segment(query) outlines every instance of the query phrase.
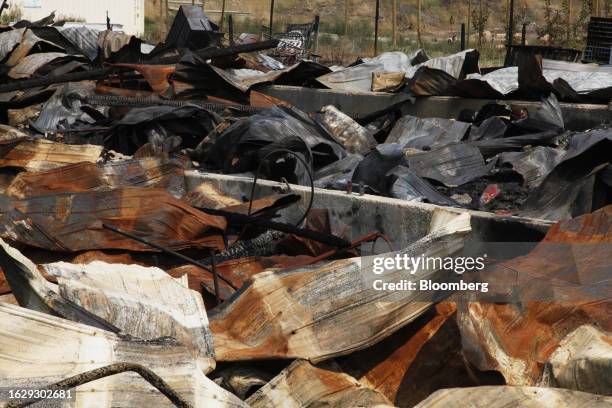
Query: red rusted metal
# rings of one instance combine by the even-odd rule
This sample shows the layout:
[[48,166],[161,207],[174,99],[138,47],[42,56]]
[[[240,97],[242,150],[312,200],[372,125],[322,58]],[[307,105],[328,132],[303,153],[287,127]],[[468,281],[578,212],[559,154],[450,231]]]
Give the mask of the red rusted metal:
[[102,228],[102,223],[107,222],[123,230],[134,233],[173,250],[179,250],[192,247],[225,249],[221,232],[226,228],[225,219],[206,214],[171,196],[166,190],[151,188],[122,188],[109,191],[95,191],[55,194],[32,197],[21,200],[13,199],[0,210],[0,236],[32,246],[57,251],[73,251],[97,249],[124,249],[136,251],[151,251],[151,248]]
[[175,65],[155,65],[133,64],[115,64],[112,66],[131,69],[140,73],[141,73],[154,92],[160,95],[165,95],[172,90],[169,80],[169,76],[175,72]]

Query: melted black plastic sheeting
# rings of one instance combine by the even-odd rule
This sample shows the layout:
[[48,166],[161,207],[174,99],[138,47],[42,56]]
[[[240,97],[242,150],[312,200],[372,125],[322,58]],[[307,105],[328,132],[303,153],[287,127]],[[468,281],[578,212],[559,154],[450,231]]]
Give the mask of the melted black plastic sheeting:
[[315,187],[338,190],[346,190],[352,179],[355,170],[364,157],[358,154],[348,154],[347,156],[318,170],[315,174]]
[[404,150],[401,145],[393,142],[388,144],[380,144],[361,161],[353,173],[352,181],[353,185],[362,184],[370,190],[378,194],[384,194],[387,189],[387,172],[394,168],[404,161]]
[[457,143],[447,145],[431,151],[410,155],[406,159],[410,168],[419,176],[425,178],[435,180],[449,187],[459,186],[490,173],[495,166],[497,160],[492,160],[488,163],[486,163],[478,147],[468,143]]
[[407,115],[398,120],[389,135],[385,143],[398,143],[404,148],[413,148],[421,150],[428,150],[443,146],[451,143],[455,143],[463,140],[471,124],[450,119],[438,118],[423,118]]
[[313,84],[315,78],[330,72],[329,68],[312,61],[301,61],[292,66],[276,71],[271,71],[263,75],[241,79],[230,74],[222,69],[209,64],[207,60],[193,53],[189,53],[183,57],[176,66],[176,70],[171,76],[172,80],[189,84],[193,89],[187,92],[187,94],[205,96],[210,95],[232,100],[245,104],[249,103],[249,90],[256,85],[271,83],[282,85],[293,85],[300,86]]
[[[210,163],[228,173],[238,173],[256,170],[263,155],[264,148],[267,151],[282,147],[300,153],[307,163],[311,163],[315,171],[346,156],[346,150],[333,139],[329,133],[307,115],[298,109],[279,106],[274,106],[257,114],[234,123],[217,137],[214,143],[206,154],[206,162]],[[274,179],[285,177],[288,181],[306,184],[310,182],[306,173],[299,163],[295,163],[294,169],[286,168],[276,173],[263,174]]]
[[185,105],[180,107],[166,106],[154,106],[132,109],[120,120],[114,123],[107,132],[105,147],[130,156],[156,133],[163,138],[177,136],[182,138],[182,148],[193,148],[222,121],[220,117],[214,113],[196,105]]
[[598,129],[587,132],[575,134],[571,139],[569,148],[560,163],[549,173],[540,186],[531,193],[522,208],[521,215],[552,220],[571,218],[594,211],[610,203],[610,194],[609,187],[598,181],[598,173],[607,168],[611,160],[610,152],[612,151],[612,129]]
[[420,177],[406,166],[400,165],[394,168],[387,173],[388,181],[388,196],[404,200],[429,203],[447,206],[462,207],[462,205],[451,199],[439,192],[425,180]]
[[503,166],[507,165],[522,176],[525,185],[532,189],[540,185],[544,179],[556,166],[562,159],[565,151],[560,149],[549,147],[539,146],[535,146],[520,152],[506,152],[499,155],[499,165]]

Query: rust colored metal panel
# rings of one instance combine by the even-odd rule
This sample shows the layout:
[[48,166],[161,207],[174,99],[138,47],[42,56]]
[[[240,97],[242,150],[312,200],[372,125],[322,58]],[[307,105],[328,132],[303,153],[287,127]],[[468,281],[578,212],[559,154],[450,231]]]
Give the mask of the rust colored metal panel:
[[369,386],[385,395],[395,406],[412,407],[437,390],[452,387],[470,387],[482,385],[494,385],[503,384],[502,376],[479,372],[468,365],[462,354],[461,336],[454,318],[455,304],[450,302],[436,304],[436,311],[431,311],[421,316],[414,322],[368,349],[354,353],[338,361],[345,371],[355,377],[364,385]]
[[8,195],[21,198],[63,192],[79,192],[93,190],[107,190],[112,188],[131,187],[141,187],[164,188],[174,196],[180,199],[185,193],[184,166],[179,161],[161,160],[150,158],[133,160],[125,160],[99,165],[87,162],[78,163],[42,172],[22,173],[17,176],[6,191]]
[[146,65],[140,64],[116,64],[113,66],[132,69],[142,74],[155,93],[162,95],[167,93],[170,89],[170,84],[168,80],[169,76],[175,72],[175,66]]
[[283,100],[251,89],[250,96],[250,106],[257,107],[265,108],[278,105],[289,107],[293,106],[288,102]]
[[86,162],[95,163],[99,157],[103,150],[103,146],[87,145],[69,145],[41,139],[15,139],[7,141],[0,140],[0,167],[13,167],[22,168],[28,171],[42,171],[56,168],[71,164],[82,162]]
[[[372,276],[374,256],[336,261],[317,266],[279,271],[268,271],[258,274],[230,301],[225,303],[209,317],[215,343],[215,351],[219,361],[229,361],[274,358],[302,358],[317,362],[337,356],[349,354],[368,347],[387,337],[425,312],[431,305],[426,294],[407,291],[402,292],[378,291],[366,281]],[[464,214],[442,225],[432,222],[432,233],[400,252],[399,255],[416,253],[425,255],[450,256],[463,248],[464,242],[471,229],[469,225],[470,217]],[[394,269],[376,277],[385,280],[398,281],[405,271]],[[448,275],[443,270],[422,272],[423,279],[447,279]]]
[[510,303],[459,303],[457,318],[464,342],[465,355],[481,370],[497,370],[503,375],[509,385],[538,385],[542,379],[543,369],[564,338],[584,325],[598,327],[605,331],[612,332],[612,300],[605,296],[606,290],[609,297],[610,277],[610,262],[612,251],[612,205],[593,213],[558,223],[550,229],[544,240],[530,254],[504,262],[484,271],[482,275],[499,285],[506,283],[514,285],[517,296],[529,296],[526,301]]
[[204,182],[186,194],[185,200],[191,205],[195,207],[219,209],[235,205],[240,205],[242,202],[223,193],[220,188],[217,187],[213,184]]
[[[167,270],[168,274],[175,278],[180,278],[186,275],[189,288],[200,292],[204,289],[213,296],[215,294],[214,285],[214,279],[211,273],[195,265],[184,265]],[[235,291],[233,288],[221,279],[218,280],[219,291],[219,296],[220,300],[225,300],[232,296]],[[227,278],[229,277],[217,267],[219,275],[221,275]]]
[[101,223],[107,223],[174,250],[197,247],[202,248],[206,247],[220,250],[224,248],[221,232],[226,226],[225,219],[206,214],[173,197],[166,190],[150,188],[124,188],[108,191],[97,191],[73,193],[64,193],[9,200],[0,201],[0,236],[25,244],[55,251],[72,251],[102,249],[123,249],[137,251],[152,251],[152,248],[103,228]]

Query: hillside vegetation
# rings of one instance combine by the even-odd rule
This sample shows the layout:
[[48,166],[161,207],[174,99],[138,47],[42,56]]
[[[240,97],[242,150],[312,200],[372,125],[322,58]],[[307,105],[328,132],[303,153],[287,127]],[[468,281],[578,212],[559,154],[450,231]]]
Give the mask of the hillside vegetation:
[[[370,55],[373,51],[373,41],[375,6],[375,0],[275,0],[274,32],[282,31],[288,22],[310,22],[316,14],[320,16],[322,33],[319,52],[331,61],[348,61],[359,55]],[[422,46],[432,55],[457,51],[458,44],[448,44],[448,39],[459,35],[461,22],[467,25],[470,14],[470,46],[480,48],[484,56],[494,60],[503,58],[503,46],[507,23],[508,0],[471,0],[471,8],[468,1],[446,0],[421,0],[422,19],[421,30]],[[594,0],[572,0],[570,24],[568,24],[568,0],[515,0],[515,32],[520,33],[523,24],[527,25],[527,41],[532,44],[543,42],[537,37],[544,37],[547,44],[583,49],[586,24],[595,7]],[[391,42],[392,0],[381,0],[379,37],[381,36],[379,50],[400,49],[414,49],[416,45],[416,0],[398,0],[397,27],[397,42],[395,47]],[[235,32],[262,32],[262,26],[268,26],[270,0],[226,0],[226,10],[244,12],[249,14],[235,16]],[[159,30],[159,0],[147,0],[147,18],[153,37]],[[612,0],[597,0],[601,16],[612,15]],[[221,10],[223,0],[205,0],[205,9],[210,11]],[[210,12],[209,17],[216,22],[220,20],[220,14]],[[348,9],[347,18],[345,25],[345,13]]]

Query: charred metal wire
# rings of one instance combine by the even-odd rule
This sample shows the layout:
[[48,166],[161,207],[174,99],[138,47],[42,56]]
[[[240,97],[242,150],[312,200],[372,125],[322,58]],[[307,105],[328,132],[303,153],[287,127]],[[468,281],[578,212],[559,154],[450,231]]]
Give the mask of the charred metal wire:
[[303,216],[296,224],[296,226],[301,225],[308,215],[312,207],[314,200],[314,179],[312,171],[312,164],[309,165],[303,158],[294,152],[290,150],[282,148],[278,148],[266,154],[259,164],[256,172],[254,178],[252,187],[247,215],[251,215],[252,206],[255,194],[257,183],[261,169],[263,163],[271,156],[278,153],[284,153],[292,155],[299,161],[303,164],[308,174],[310,180],[311,190],[310,200],[308,205]]
[[380,237],[386,242],[389,247],[390,251],[394,251],[393,245],[389,237],[384,234],[380,232],[372,232],[350,243],[350,246],[344,248],[334,249],[324,253],[298,266],[305,266],[315,264],[330,258],[341,254],[349,250],[355,249],[360,245],[367,242],[376,242]]
[[[214,275],[214,272],[210,270],[207,266],[196,260],[179,253],[163,246],[156,244],[137,236],[127,232],[105,223],[103,223],[102,226],[107,229],[114,232],[129,238],[166,253],[170,254],[183,260],[191,264],[199,267],[205,270]],[[220,275],[219,277],[232,288],[236,289],[229,280]]]
[[213,280],[214,290],[217,304],[218,306],[221,302],[219,291],[218,272],[216,266],[215,258],[215,254],[214,249],[211,256],[211,263],[213,274]]
[[188,105],[196,105],[208,110],[213,111],[220,112],[226,109],[231,109],[235,111],[253,114],[259,113],[266,108],[263,108],[237,104],[226,104],[214,103],[203,100],[170,100],[147,97],[128,97],[109,95],[89,95],[85,96],[74,93],[68,96],[73,99],[77,99],[87,104],[101,106],[134,107],[161,106],[167,106],[180,107]]
[[248,215],[230,212],[218,209],[204,208],[198,208],[202,211],[212,215],[221,216],[225,217],[229,223],[233,222],[242,224],[255,225],[305,238],[322,243],[329,246],[344,248],[349,247],[352,243],[334,235],[321,233],[319,232],[298,227],[287,223],[282,223],[268,220],[258,216]]
[[[176,407],[183,408],[190,408],[193,406],[184,399],[160,377],[152,371],[139,364],[125,363],[117,363],[91,370],[60,381],[44,388],[53,391],[58,390],[67,390],[97,380],[126,372],[135,372],[159,391],[171,401]],[[42,398],[35,398],[22,401],[11,401],[5,406],[8,408],[18,408],[30,406],[42,400]]]
[[[268,256],[273,254],[275,250],[275,242],[283,238],[286,234],[276,231],[269,230],[264,233],[250,240],[239,241],[230,247],[225,251],[215,255],[215,262],[220,263],[227,261],[245,257],[258,256]],[[200,260],[201,264],[210,265],[212,262],[212,257]]]

